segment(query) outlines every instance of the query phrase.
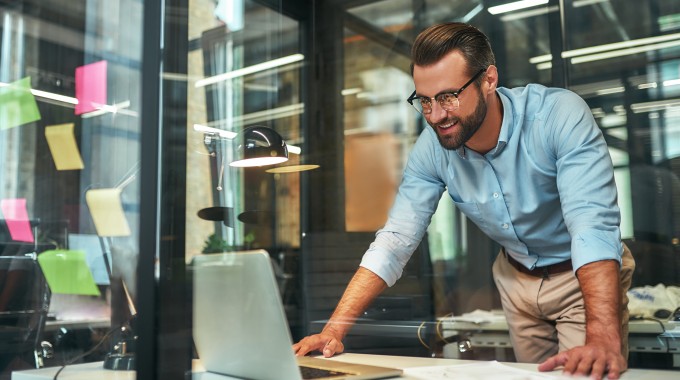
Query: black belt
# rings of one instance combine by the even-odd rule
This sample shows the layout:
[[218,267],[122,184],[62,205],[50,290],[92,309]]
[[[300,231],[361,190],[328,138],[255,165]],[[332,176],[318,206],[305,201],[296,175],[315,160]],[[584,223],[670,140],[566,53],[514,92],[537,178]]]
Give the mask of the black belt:
[[533,269],[529,269],[525,266],[514,259],[508,254],[503,250],[504,253],[507,258],[509,263],[516,269],[521,272],[533,276],[538,277],[542,277],[546,278],[550,276],[568,271],[573,270],[571,259],[558,263],[550,265],[540,267],[536,267]]

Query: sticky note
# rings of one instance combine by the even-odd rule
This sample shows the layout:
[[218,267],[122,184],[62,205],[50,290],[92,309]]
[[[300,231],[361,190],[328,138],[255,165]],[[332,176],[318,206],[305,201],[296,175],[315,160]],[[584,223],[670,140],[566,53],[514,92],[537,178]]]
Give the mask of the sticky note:
[[68,236],[68,247],[72,250],[84,251],[86,255],[86,261],[96,284],[101,285],[108,285],[110,282],[109,274],[104,256],[106,255],[109,265],[112,263],[111,252],[104,253],[100,239],[102,238],[93,234],[80,234],[70,233]]
[[84,165],[75,139],[73,123],[64,124],[49,126],[45,127],[45,136],[57,170],[72,170],[83,169]]
[[51,291],[55,293],[68,294],[89,295],[99,296],[100,294],[86,260],[86,254],[84,251],[72,250],[49,250],[39,254],[37,259],[46,279]]
[[107,189],[94,189],[86,191],[86,201],[98,235],[101,236],[130,236],[130,231],[129,226],[125,217],[120,197],[121,190],[117,188],[109,188]]
[[75,114],[79,115],[97,110],[107,103],[107,61],[101,61],[77,67],[75,71],[75,90],[78,103],[75,107]]
[[0,129],[7,129],[42,119],[41,118],[35,98],[31,92],[30,83],[30,77],[25,77],[6,86],[0,87]]
[[2,199],[0,202],[0,209],[1,209],[11,237],[14,241],[30,242],[34,242],[34,236],[31,228],[26,206],[26,199],[22,198],[17,199]]

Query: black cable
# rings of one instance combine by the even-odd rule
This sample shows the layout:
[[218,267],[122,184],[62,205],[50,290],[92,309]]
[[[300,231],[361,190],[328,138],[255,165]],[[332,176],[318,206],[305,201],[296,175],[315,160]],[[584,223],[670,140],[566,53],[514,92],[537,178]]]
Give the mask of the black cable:
[[95,351],[115,332],[121,329],[126,326],[119,326],[108,331],[100,340],[96,345],[86,352],[79,355],[64,363],[55,374],[53,377],[53,380],[57,380],[58,375],[65,369],[65,367],[86,356],[89,355]]
[[656,322],[660,325],[662,332],[662,334],[666,333],[666,330],[664,325],[663,322],[657,319],[648,317],[642,317],[636,320],[643,320]]

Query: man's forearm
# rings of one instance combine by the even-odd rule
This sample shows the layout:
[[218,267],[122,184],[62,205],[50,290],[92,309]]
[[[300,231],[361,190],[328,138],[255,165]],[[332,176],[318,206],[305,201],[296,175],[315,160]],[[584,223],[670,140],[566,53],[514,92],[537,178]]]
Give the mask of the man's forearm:
[[593,344],[602,345],[611,350],[620,351],[621,347],[621,307],[620,274],[619,263],[613,260],[606,260],[587,264],[577,270],[577,275],[582,291],[585,305],[586,321],[586,344]]
[[332,332],[338,339],[342,340],[356,320],[368,307],[373,301],[387,286],[385,282],[378,276],[367,269],[360,267],[355,274],[346,289],[332,316],[324,328],[324,332]]

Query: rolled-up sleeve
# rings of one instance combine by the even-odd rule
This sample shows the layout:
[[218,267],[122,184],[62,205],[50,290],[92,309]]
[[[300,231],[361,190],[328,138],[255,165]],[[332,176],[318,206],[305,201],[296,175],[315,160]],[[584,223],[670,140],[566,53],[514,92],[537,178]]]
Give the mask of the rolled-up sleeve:
[[560,99],[561,106],[555,116],[566,121],[557,129],[552,137],[557,161],[557,180],[564,219],[572,239],[571,250],[574,271],[584,265],[592,262],[611,259],[621,262],[622,248],[620,233],[620,212],[617,202],[617,192],[611,160],[606,143],[585,102],[575,94],[569,94]]
[[364,255],[360,265],[376,274],[391,286],[401,277],[404,267],[419,244],[429,225],[432,216],[445,189],[445,185],[438,175],[434,162],[436,161],[432,138],[437,144],[436,137],[428,134],[435,132],[427,130],[422,133],[411,152],[395,201],[391,209],[385,226],[376,233],[376,238]]

